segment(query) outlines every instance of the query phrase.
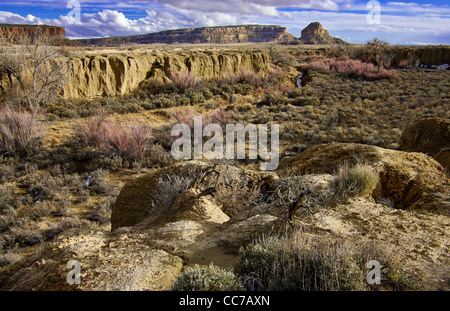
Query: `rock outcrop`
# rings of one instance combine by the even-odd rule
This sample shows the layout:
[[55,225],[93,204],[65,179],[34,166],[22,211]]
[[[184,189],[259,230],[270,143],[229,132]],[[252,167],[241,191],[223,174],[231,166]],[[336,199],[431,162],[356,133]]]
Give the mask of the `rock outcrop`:
[[[442,200],[438,201],[440,183],[449,182],[442,174],[442,167],[425,154],[394,151],[371,146],[348,144],[331,144],[312,148],[295,158],[282,161],[283,166],[279,172],[258,172],[220,164],[213,165],[199,161],[189,161],[155,171],[128,183],[122,190],[113,208],[113,232],[87,231],[76,229],[65,232],[52,241],[41,246],[37,254],[0,269],[0,290],[109,290],[115,291],[138,290],[170,290],[176,279],[187,266],[213,264],[229,269],[233,268],[238,250],[262,235],[286,232],[276,230],[286,224],[286,205],[274,202],[266,196],[274,192],[276,186],[288,181],[284,176],[287,166],[303,173],[315,171],[332,172],[335,165],[360,155],[380,173],[381,184],[376,191],[393,191],[391,198],[401,197],[407,202],[412,192],[423,195],[429,190],[434,191],[423,203],[440,205],[438,213],[426,208],[399,209],[375,202],[370,196],[350,199],[321,207],[319,199],[315,217],[305,217],[307,210],[298,210],[292,224],[306,236],[313,237],[317,240],[331,242],[344,239],[350,243],[359,243],[366,240],[375,242],[378,247],[393,251],[408,271],[424,277],[424,289],[429,290],[449,290],[448,276],[450,215],[442,212],[449,209],[449,191],[441,192]],[[236,181],[244,182],[235,191],[241,192],[246,188],[260,187],[262,196],[256,205],[244,206],[235,216],[226,215],[218,200],[217,193],[207,190],[218,180],[224,180],[226,185],[234,185]],[[311,195],[326,196],[333,177],[329,174],[296,175],[292,187],[305,186],[312,189]],[[77,260],[81,266],[81,284],[70,285],[66,280],[69,270],[67,262]],[[160,184],[168,176],[174,177]]]
[[63,27],[43,25],[30,25],[8,24],[0,24],[0,38],[4,40],[9,43],[16,44],[21,42],[25,39],[30,39],[28,40],[33,41],[36,36],[43,36],[49,39],[56,39],[60,40],[65,39],[65,28]]
[[439,46],[425,46],[405,47],[401,47],[397,46],[394,51],[393,66],[400,66],[402,62],[406,61],[408,63],[414,66],[415,65],[437,66],[446,64],[450,64],[450,46],[441,45]]
[[295,36],[287,32],[287,28],[275,25],[240,25],[238,26],[224,26],[182,29],[170,30],[142,35],[131,36],[78,40],[76,41],[83,45],[117,45],[130,43],[137,44],[148,44],[159,43],[163,44],[184,43],[198,43],[221,44],[257,42],[284,42],[294,40]]
[[450,170],[450,120],[442,118],[427,118],[418,121],[409,126],[403,133],[400,145],[400,149],[403,151],[412,152],[421,152],[429,155],[436,159],[440,163],[448,170]]
[[393,202],[397,208],[407,208],[432,194],[443,190],[450,181],[446,174],[445,169],[434,159],[422,153],[411,153],[386,149],[374,146],[358,144],[332,143],[330,144],[314,146],[303,153],[293,158],[284,158],[280,163],[279,170],[284,171],[291,170],[300,173],[326,173],[331,174],[337,170],[338,166],[347,161],[351,163],[360,159],[373,167],[379,175],[379,182],[372,195],[375,199],[388,198]]
[[314,22],[309,24],[306,28],[303,29],[301,33],[301,37],[298,42],[301,44],[312,44],[310,45],[321,44],[331,45],[340,44],[348,44],[341,39],[332,37],[327,30],[325,30],[320,22]]
[[[270,172],[257,172],[242,170],[229,166],[221,165],[214,168],[213,174],[208,173],[202,180],[203,170],[212,168],[201,162],[192,161],[161,169],[130,182],[124,186],[115,203],[111,217],[111,230],[114,231],[122,227],[135,226],[140,223],[144,227],[153,224],[184,220],[201,221],[203,220],[220,224],[226,222],[230,219],[215,203],[208,200],[204,195],[200,195],[203,191],[207,191],[212,179],[217,178],[215,174],[226,175],[229,183],[245,180],[251,185],[262,185],[276,178],[276,175]],[[152,215],[151,211],[157,206],[166,205],[170,200],[170,195],[162,188],[163,196],[156,190],[165,179],[171,180],[172,187],[177,188],[177,183],[181,185],[183,190],[164,212]],[[195,187],[187,187],[185,183],[195,185]]]
[[[75,57],[71,59],[71,71],[69,81],[64,88],[64,96],[71,98],[92,98],[98,96],[119,96],[128,94],[135,91],[149,79],[155,78],[167,81],[170,77],[172,72],[181,71],[190,71],[203,80],[221,77],[230,72],[237,72],[244,68],[262,74],[267,73],[271,66],[270,57],[264,53],[256,52],[252,53],[238,52],[222,52],[218,53],[210,52],[194,52],[190,53],[174,53],[123,55],[119,54],[114,55],[98,55],[82,57]],[[60,61],[67,61],[66,58]]]

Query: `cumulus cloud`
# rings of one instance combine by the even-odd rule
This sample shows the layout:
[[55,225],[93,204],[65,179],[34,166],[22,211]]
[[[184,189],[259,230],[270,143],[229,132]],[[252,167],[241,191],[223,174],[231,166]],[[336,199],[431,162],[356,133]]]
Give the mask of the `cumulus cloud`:
[[[149,33],[171,29],[210,26],[246,24],[275,24],[285,26],[295,35],[300,36],[300,31],[311,22],[319,20],[332,35],[351,42],[365,42],[378,36],[394,44],[423,43],[434,44],[450,44],[450,20],[447,6],[438,7],[427,6],[427,14],[415,14],[418,5],[399,2],[393,2],[382,6],[381,25],[369,25],[366,20],[367,12],[366,5],[358,7],[358,2],[350,0],[323,0],[319,1],[305,0],[233,0],[229,1],[207,0],[159,0],[150,1],[126,0],[114,3],[115,8],[105,8],[96,12],[88,5],[94,5],[94,1],[84,0],[82,4],[81,23],[74,23],[74,17],[61,16],[51,19],[44,19],[31,15],[23,16],[9,12],[0,12],[0,23],[43,24],[62,26],[66,28],[66,35],[70,38],[84,38],[118,36],[124,36]],[[411,13],[407,14],[395,12],[400,7],[407,7]],[[309,10],[286,10],[286,7],[295,7],[309,8]],[[101,3],[106,4],[106,0],[96,0],[97,8],[101,8]],[[138,17],[128,13],[142,10]],[[339,5],[341,10],[333,10]],[[135,6],[131,11],[129,6]],[[119,6],[126,8],[119,10]]]
[[277,8],[290,7],[307,9],[330,10],[337,10],[339,6],[336,1],[328,0],[230,0],[226,1],[220,0],[198,0],[194,1],[184,0],[159,0],[157,1],[163,4],[168,4],[174,7],[191,10],[195,10],[205,12],[219,12],[228,13],[251,14],[273,16],[277,15]]

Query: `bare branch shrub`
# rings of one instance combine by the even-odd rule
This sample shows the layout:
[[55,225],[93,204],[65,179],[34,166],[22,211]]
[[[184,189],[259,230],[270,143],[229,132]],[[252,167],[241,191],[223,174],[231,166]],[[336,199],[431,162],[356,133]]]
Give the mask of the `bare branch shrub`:
[[158,180],[156,187],[151,192],[153,199],[152,204],[152,208],[148,212],[152,215],[163,213],[169,209],[174,203],[180,194],[189,189],[193,181],[193,174],[187,174],[187,176],[182,176],[174,174],[168,174]]
[[31,113],[19,108],[13,108],[5,104],[0,110],[0,149],[4,152],[12,153],[20,157],[26,157],[37,151],[41,144],[44,134],[44,129],[39,120],[36,113]]
[[321,60],[312,62],[304,67],[304,69],[310,69],[321,72],[331,72],[340,74],[346,76],[360,77],[373,80],[382,79],[388,79],[397,78],[398,76],[395,70],[388,70],[380,66],[375,65],[372,63],[364,62],[360,60],[344,59],[346,60]]
[[201,81],[201,79],[199,78],[193,73],[189,71],[179,71],[177,72],[172,72],[171,75],[171,80],[174,85],[183,92],[184,92],[189,89],[194,88],[200,85]]
[[80,142],[84,145],[93,147],[102,155],[110,157],[115,156],[120,156],[126,159],[133,160],[143,160],[151,146],[151,128],[144,124],[127,123],[123,126],[119,126],[115,120],[107,119],[102,111],[88,119],[86,123],[77,125],[77,131]]
[[16,104],[24,104],[28,106],[30,110],[35,111],[42,105],[56,98],[60,95],[63,85],[67,81],[69,73],[69,62],[61,58],[63,54],[62,50],[58,47],[50,46],[48,40],[42,32],[35,36],[33,41],[25,39],[20,46],[9,47],[4,44],[0,44],[0,72],[7,75],[9,83],[7,90],[7,98],[8,102]]

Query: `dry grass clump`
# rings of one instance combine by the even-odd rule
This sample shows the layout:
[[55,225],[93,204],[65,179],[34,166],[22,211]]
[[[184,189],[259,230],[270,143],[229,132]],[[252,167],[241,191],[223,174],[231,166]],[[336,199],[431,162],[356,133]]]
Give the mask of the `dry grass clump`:
[[335,194],[341,197],[354,196],[365,196],[372,193],[378,183],[379,179],[378,174],[374,171],[372,167],[361,162],[351,166],[347,161],[338,167],[337,171],[334,175],[334,178],[332,184]]

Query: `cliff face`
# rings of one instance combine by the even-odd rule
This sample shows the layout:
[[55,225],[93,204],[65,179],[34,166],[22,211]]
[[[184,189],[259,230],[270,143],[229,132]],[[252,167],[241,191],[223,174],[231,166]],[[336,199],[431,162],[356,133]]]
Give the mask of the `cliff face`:
[[396,66],[400,65],[402,61],[408,61],[409,63],[418,65],[421,64],[429,66],[434,65],[450,64],[450,46],[420,46],[418,47],[400,47],[395,50],[395,56],[393,61],[393,65]]
[[44,25],[32,25],[0,24],[0,38],[4,39],[7,43],[11,43],[16,44],[21,42],[25,37],[32,40],[38,35],[42,35],[46,37],[53,38],[53,37],[60,38],[65,38],[65,28],[61,27]]
[[79,98],[92,98],[98,96],[118,96],[128,94],[136,90],[150,78],[169,79],[172,72],[188,70],[204,80],[223,76],[229,72],[235,72],[244,68],[263,73],[268,71],[270,67],[270,57],[263,53],[243,53],[235,52],[227,54],[226,52],[216,53],[197,52],[188,54],[179,54],[173,53],[125,55],[91,56],[87,57],[73,58],[70,79],[64,89],[64,97]]
[[300,43],[303,44],[346,44],[346,42],[340,39],[332,37],[326,29],[324,29],[320,22],[312,22],[307,27],[302,30],[301,34]]
[[165,31],[143,35],[124,37],[119,37],[83,40],[77,41],[83,45],[104,45],[132,43],[139,44],[143,44],[160,43],[164,44],[181,43],[213,43],[217,44],[230,43],[263,42],[273,42],[271,41],[282,42],[295,40],[295,36],[288,33],[286,27],[268,25],[243,25],[241,26],[230,26],[216,27],[194,28],[173,30]]

